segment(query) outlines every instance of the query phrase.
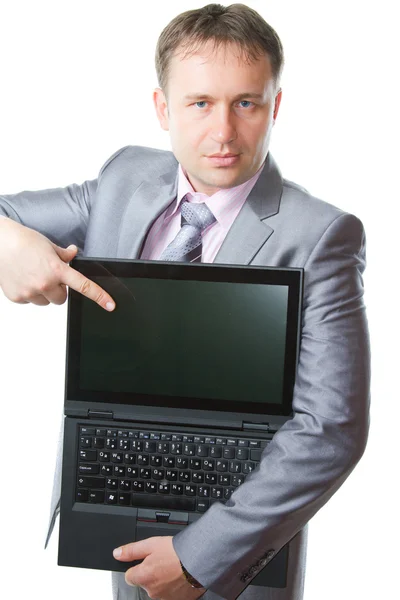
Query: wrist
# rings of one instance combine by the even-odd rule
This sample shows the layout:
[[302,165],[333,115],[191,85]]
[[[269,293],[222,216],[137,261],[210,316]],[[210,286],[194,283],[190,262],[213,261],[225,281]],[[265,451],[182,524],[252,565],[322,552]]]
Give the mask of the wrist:
[[192,588],[194,588],[198,589],[203,588],[202,584],[201,584],[188,572],[180,560],[180,563],[183,575]]

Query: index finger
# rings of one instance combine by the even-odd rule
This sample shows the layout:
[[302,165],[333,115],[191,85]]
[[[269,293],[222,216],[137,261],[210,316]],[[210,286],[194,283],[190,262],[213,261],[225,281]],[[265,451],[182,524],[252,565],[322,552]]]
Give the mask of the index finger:
[[97,284],[80,273],[68,265],[65,265],[65,269],[62,278],[62,282],[69,286],[71,288],[97,303],[103,308],[108,311],[112,311],[115,307],[115,303],[112,297],[102,288]]

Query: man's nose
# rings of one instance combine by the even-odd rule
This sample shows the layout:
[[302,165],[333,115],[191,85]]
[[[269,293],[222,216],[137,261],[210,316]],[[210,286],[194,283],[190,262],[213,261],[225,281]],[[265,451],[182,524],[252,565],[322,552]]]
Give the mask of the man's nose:
[[213,120],[211,131],[211,136],[214,141],[220,144],[227,144],[235,140],[237,136],[235,121],[235,116],[229,108],[221,108],[214,111]]

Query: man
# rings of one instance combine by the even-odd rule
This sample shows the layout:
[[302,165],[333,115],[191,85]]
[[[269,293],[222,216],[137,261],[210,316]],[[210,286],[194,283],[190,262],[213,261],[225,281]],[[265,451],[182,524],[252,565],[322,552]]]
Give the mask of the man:
[[[173,246],[180,231],[182,205],[205,203],[215,219],[201,233],[201,261],[206,262],[304,267],[305,285],[302,341],[294,398],[294,417],[280,429],[264,452],[259,469],[253,472],[225,504],[214,504],[199,520],[174,537],[152,538],[117,549],[115,556],[121,561],[144,557],[143,563],[126,571],[126,585],[123,574],[113,575],[114,597],[123,600],[148,597],[172,600],[239,598],[246,600],[301,600],[303,593],[306,523],[342,484],[364,452],[368,427],[369,354],[361,275],[365,265],[365,241],[362,225],[355,217],[310,196],[304,189],[284,180],[268,151],[271,131],[278,114],[282,95],[279,83],[283,62],[282,46],[276,33],[256,12],[243,5],[212,5],[177,16],[162,32],[157,47],[156,64],[160,87],[154,91],[155,108],[162,128],[169,131],[173,153],[138,147],[125,147],[114,154],[101,169],[98,179],[62,189],[0,197],[0,285],[8,298],[19,303],[60,304],[66,300],[66,285],[74,288],[111,311],[113,307],[111,296],[67,266],[80,248],[86,256],[157,259]],[[253,578],[286,543],[290,545],[287,588],[263,588],[250,585]],[[180,560],[194,586],[188,584]]]

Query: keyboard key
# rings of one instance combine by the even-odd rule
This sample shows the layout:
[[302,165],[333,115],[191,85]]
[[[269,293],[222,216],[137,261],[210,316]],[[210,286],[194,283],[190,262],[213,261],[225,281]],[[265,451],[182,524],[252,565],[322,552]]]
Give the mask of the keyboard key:
[[152,478],[156,480],[159,480],[164,479],[165,475],[165,470],[163,469],[152,469]]
[[94,490],[89,493],[89,497],[88,499],[90,503],[100,504],[104,503],[105,496],[105,492],[104,491]]
[[115,492],[107,492],[105,498],[106,503],[109,504],[117,504],[118,500],[118,494]]
[[211,486],[211,496],[212,498],[221,499],[223,498],[223,488],[221,487],[217,487],[213,486],[212,488]]
[[105,479],[101,477],[78,477],[78,486],[80,487],[91,488],[104,488],[105,484]]
[[[203,444],[198,444],[196,447],[196,456],[203,457],[208,457],[209,453],[209,448],[207,445]],[[214,447],[211,447],[211,450],[215,450],[218,448]]]
[[110,465],[102,465],[100,470],[101,474],[105,476],[113,474],[112,473],[112,466]]
[[232,475],[232,485],[233,487],[237,487],[243,483],[245,478],[244,479],[244,475],[239,474],[239,475],[234,474],[236,475]]
[[145,482],[145,491],[148,493],[156,493],[157,491],[157,483],[152,481],[149,481]]
[[152,455],[150,457],[150,465],[154,467],[161,467],[162,465],[162,456]]
[[[163,466],[169,468],[173,468],[175,467],[175,463],[176,459],[178,461],[183,460],[183,459],[172,457],[165,457],[167,456],[163,457]],[[186,464],[188,463],[187,459],[184,460],[186,460]]]
[[241,463],[237,461],[230,461],[229,464],[229,471],[232,473],[240,473],[241,471]]
[[199,459],[190,459],[189,465],[190,467],[190,469],[196,470],[200,470],[201,468],[201,460]]
[[106,486],[108,489],[112,489],[114,490],[118,488],[118,479],[116,478],[106,478]]
[[91,448],[92,446],[92,438],[90,437],[81,437],[80,440],[80,448]]
[[105,437],[106,435],[106,429],[104,429],[98,428],[97,430],[96,428],[95,435],[100,437],[102,437],[100,436]]
[[95,428],[82,426],[80,429],[81,436],[82,435],[91,436],[95,435]]
[[249,443],[249,447],[252,448],[260,448],[260,441],[252,440],[250,440]]
[[126,471],[127,475],[127,477],[132,478],[137,478],[139,475],[139,469],[136,467],[127,467]]
[[178,471],[176,470],[166,470],[165,477],[167,481],[177,481],[178,479]]
[[194,456],[196,453],[196,448],[194,444],[184,444],[183,447],[183,454],[189,456]]
[[197,487],[196,485],[188,484],[184,486],[184,494],[187,496],[195,496],[197,491]]
[[136,460],[136,454],[129,453],[125,453],[124,456],[124,463],[127,464],[135,464]]
[[248,447],[249,445],[249,444],[248,440],[238,440],[238,446],[241,447]]
[[132,449],[133,451],[142,452],[143,450],[144,444],[143,440],[139,440],[135,439],[133,440],[132,441]]
[[99,451],[99,461],[102,462],[109,462],[110,460],[110,452],[103,451]]
[[240,460],[247,460],[249,455],[249,452],[247,448],[237,448],[236,453],[236,458]]
[[143,492],[144,490],[144,482],[139,480],[136,480],[132,482],[132,491],[135,492]]
[[217,460],[216,463],[216,471],[221,472],[227,472],[229,464],[227,460]]
[[262,451],[261,449],[257,450],[258,449],[254,449],[250,451],[250,460],[253,461],[259,461],[261,458]]
[[221,486],[229,486],[231,481],[231,475],[227,474],[220,474],[218,477],[218,484]]
[[158,486],[158,492],[162,494],[170,494],[170,485],[172,484],[165,484],[159,483]]
[[125,466],[123,466],[115,465],[113,468],[113,475],[117,477],[125,477],[125,470],[126,470]]
[[221,446],[211,446],[210,449],[209,456],[213,458],[221,458],[222,454],[222,450]]
[[255,467],[255,463],[251,462],[244,462],[242,466],[242,472],[245,474],[247,474],[253,471]]
[[195,483],[204,483],[204,476],[205,474],[201,472],[193,472],[192,475],[192,482]]
[[228,446],[223,449],[223,458],[226,459],[231,459],[235,458],[235,448],[230,446]]
[[124,451],[129,451],[130,449],[130,440],[128,439],[122,438],[118,440],[118,449]]
[[76,492],[76,501],[79,502],[87,502],[88,500],[88,490],[84,489],[78,489]]
[[137,464],[140,465],[148,465],[149,463],[149,455],[147,454],[138,454],[137,457]]
[[104,447],[105,442],[103,438],[99,437],[94,437],[93,440],[93,447],[103,449]]
[[236,446],[237,444],[237,440],[232,438],[228,438],[227,441],[227,446]]
[[196,509],[197,511],[202,513],[206,511],[209,507],[209,500],[204,498],[200,499],[198,499],[196,503]]
[[214,473],[206,473],[205,476],[205,483],[209,485],[216,484],[217,482],[217,475]]
[[182,495],[183,493],[183,485],[178,483],[175,483],[171,484],[171,494],[178,495]]
[[112,450],[117,449],[118,445],[118,443],[117,439],[111,438],[107,438],[106,441],[106,446],[107,450]]
[[129,480],[124,479],[119,481],[119,489],[123,491],[130,491],[131,489],[132,482]]
[[147,440],[145,440],[144,445],[144,451],[149,453],[153,453],[156,452],[156,442]]
[[100,465],[98,464],[80,464],[79,467],[79,473],[84,474],[93,474],[91,475],[99,474],[100,469]]
[[120,493],[118,496],[118,504],[124,506],[130,506],[131,500],[131,494],[129,493]]
[[210,486],[205,485],[203,486],[198,486],[198,496],[204,498],[208,498],[210,495]]
[[214,471],[215,469],[215,460],[213,459],[204,459],[202,462],[202,466],[204,471]]
[[183,448],[183,444],[180,442],[173,442],[172,440],[171,445],[171,451],[170,449],[171,454],[180,455],[182,454]]
[[114,452],[112,453],[111,454],[111,462],[116,463],[123,463],[123,453],[119,452]]
[[189,465],[189,459],[181,457],[177,457],[176,460],[176,467],[179,469],[188,469]]
[[95,450],[82,450],[79,452],[80,460],[85,461],[96,461],[97,459],[97,451]]

